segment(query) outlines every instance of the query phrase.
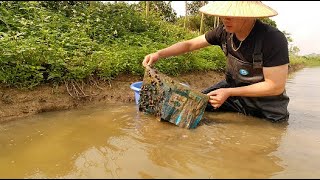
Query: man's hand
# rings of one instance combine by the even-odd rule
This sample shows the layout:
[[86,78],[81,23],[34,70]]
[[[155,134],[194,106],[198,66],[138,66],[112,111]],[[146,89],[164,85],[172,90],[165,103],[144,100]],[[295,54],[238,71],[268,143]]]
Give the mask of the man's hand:
[[152,66],[158,59],[159,61],[160,56],[159,58],[159,54],[160,53],[156,52],[154,53],[153,53],[146,55],[142,63],[144,67],[148,66]]
[[207,94],[209,97],[209,103],[216,109],[220,107],[230,95],[229,90],[228,92],[228,88],[221,88],[210,92]]
[[166,58],[174,56],[176,56],[189,52],[205,47],[209,46],[210,45],[207,41],[204,34],[203,35],[196,37],[192,39],[176,43],[166,48],[160,50],[154,53],[149,54],[146,56],[145,57],[142,63],[142,64],[144,67],[149,66],[151,66],[157,61],[161,58]]

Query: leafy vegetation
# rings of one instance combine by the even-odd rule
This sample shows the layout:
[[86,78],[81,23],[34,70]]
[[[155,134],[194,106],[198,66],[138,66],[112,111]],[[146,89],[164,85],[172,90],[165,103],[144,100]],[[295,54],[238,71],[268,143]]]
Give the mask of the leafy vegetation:
[[320,56],[304,56],[290,55],[290,64],[294,65],[297,64],[302,64],[308,67],[319,66],[320,66]]
[[[84,81],[93,77],[105,80],[110,80],[122,73],[137,75],[143,75],[144,71],[142,64],[145,55],[178,42],[198,36],[198,26],[196,22],[200,25],[200,15],[191,16],[195,25],[190,25],[187,30],[181,24],[181,19],[177,18],[169,3],[152,1],[150,8],[150,15],[146,18],[145,11],[145,2],[134,4],[129,4],[122,2],[115,3],[95,1],[0,1],[0,83],[8,86],[22,88],[31,88],[44,83],[58,83]],[[164,60],[156,64],[158,70],[170,75],[177,75],[183,72],[198,70],[222,70],[225,66],[225,57],[219,47],[209,47],[204,49]],[[205,21],[207,31],[212,25],[212,19],[208,18]]]
[[[150,53],[179,41],[197,36],[196,34],[163,20],[159,14],[151,14],[146,18],[139,6],[125,3],[104,3],[95,1],[2,1],[0,7],[0,49],[0,83],[20,88],[31,88],[43,83],[61,83],[67,81],[79,81],[94,77],[109,80],[117,76],[121,73],[128,73],[138,75],[143,75],[144,71],[142,64],[143,59],[146,54]],[[202,51],[190,53],[167,61],[162,61],[156,65],[159,70],[172,75],[176,75],[182,72],[194,70],[213,69],[223,69],[224,56],[221,50],[214,48],[209,48]]]

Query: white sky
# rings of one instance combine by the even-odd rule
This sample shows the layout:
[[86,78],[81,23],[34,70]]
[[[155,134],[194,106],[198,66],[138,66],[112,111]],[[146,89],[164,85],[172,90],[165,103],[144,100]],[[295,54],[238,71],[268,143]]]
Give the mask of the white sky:
[[[299,47],[300,51],[299,55],[305,55],[309,54],[314,53],[320,54],[320,17],[320,1],[261,1],[265,4],[269,6],[278,12],[278,16],[271,17],[271,19],[275,21],[279,30],[284,31],[291,34],[291,38],[293,39],[293,45]],[[173,9],[175,10],[178,16],[185,14],[185,10],[184,5],[185,1],[173,1],[172,4]]]

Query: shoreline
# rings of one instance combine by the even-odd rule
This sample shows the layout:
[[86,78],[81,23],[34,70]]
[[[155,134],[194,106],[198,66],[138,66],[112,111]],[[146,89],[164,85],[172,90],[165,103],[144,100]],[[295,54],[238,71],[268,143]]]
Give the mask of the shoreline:
[[[79,84],[71,83],[67,85],[63,84],[58,86],[46,85],[41,85],[31,90],[23,90],[15,88],[11,88],[0,86],[0,106],[2,107],[0,110],[0,123],[3,123],[43,112],[55,111],[72,109],[102,103],[135,103],[134,92],[130,87],[132,83],[143,80],[143,77],[130,75],[122,75],[109,82],[92,80],[91,83],[81,84],[81,88],[76,89],[75,87],[80,87]],[[200,91],[216,83],[224,78],[224,73],[215,71],[197,71],[186,73],[172,78],[188,84],[193,88]],[[303,66],[305,65],[300,64],[289,67],[289,74],[291,74],[305,67]]]

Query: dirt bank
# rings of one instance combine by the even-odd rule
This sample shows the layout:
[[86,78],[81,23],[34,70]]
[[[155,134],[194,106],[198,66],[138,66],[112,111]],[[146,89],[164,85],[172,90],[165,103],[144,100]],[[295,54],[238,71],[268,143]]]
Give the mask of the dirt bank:
[[[130,103],[134,103],[134,92],[130,89],[130,85],[134,82],[143,80],[142,76],[122,75],[110,82],[98,81],[92,81],[85,83],[75,83],[63,84],[58,86],[46,85],[39,86],[32,90],[22,90],[14,88],[8,88],[0,85],[0,123],[8,121],[38,113],[49,111],[63,110],[85,106],[100,103],[117,102]],[[184,74],[173,78],[183,82],[188,83],[191,87],[200,91],[201,90],[225,78],[222,72],[209,71],[207,72],[195,72]],[[303,66],[290,66],[290,73],[302,68]]]

